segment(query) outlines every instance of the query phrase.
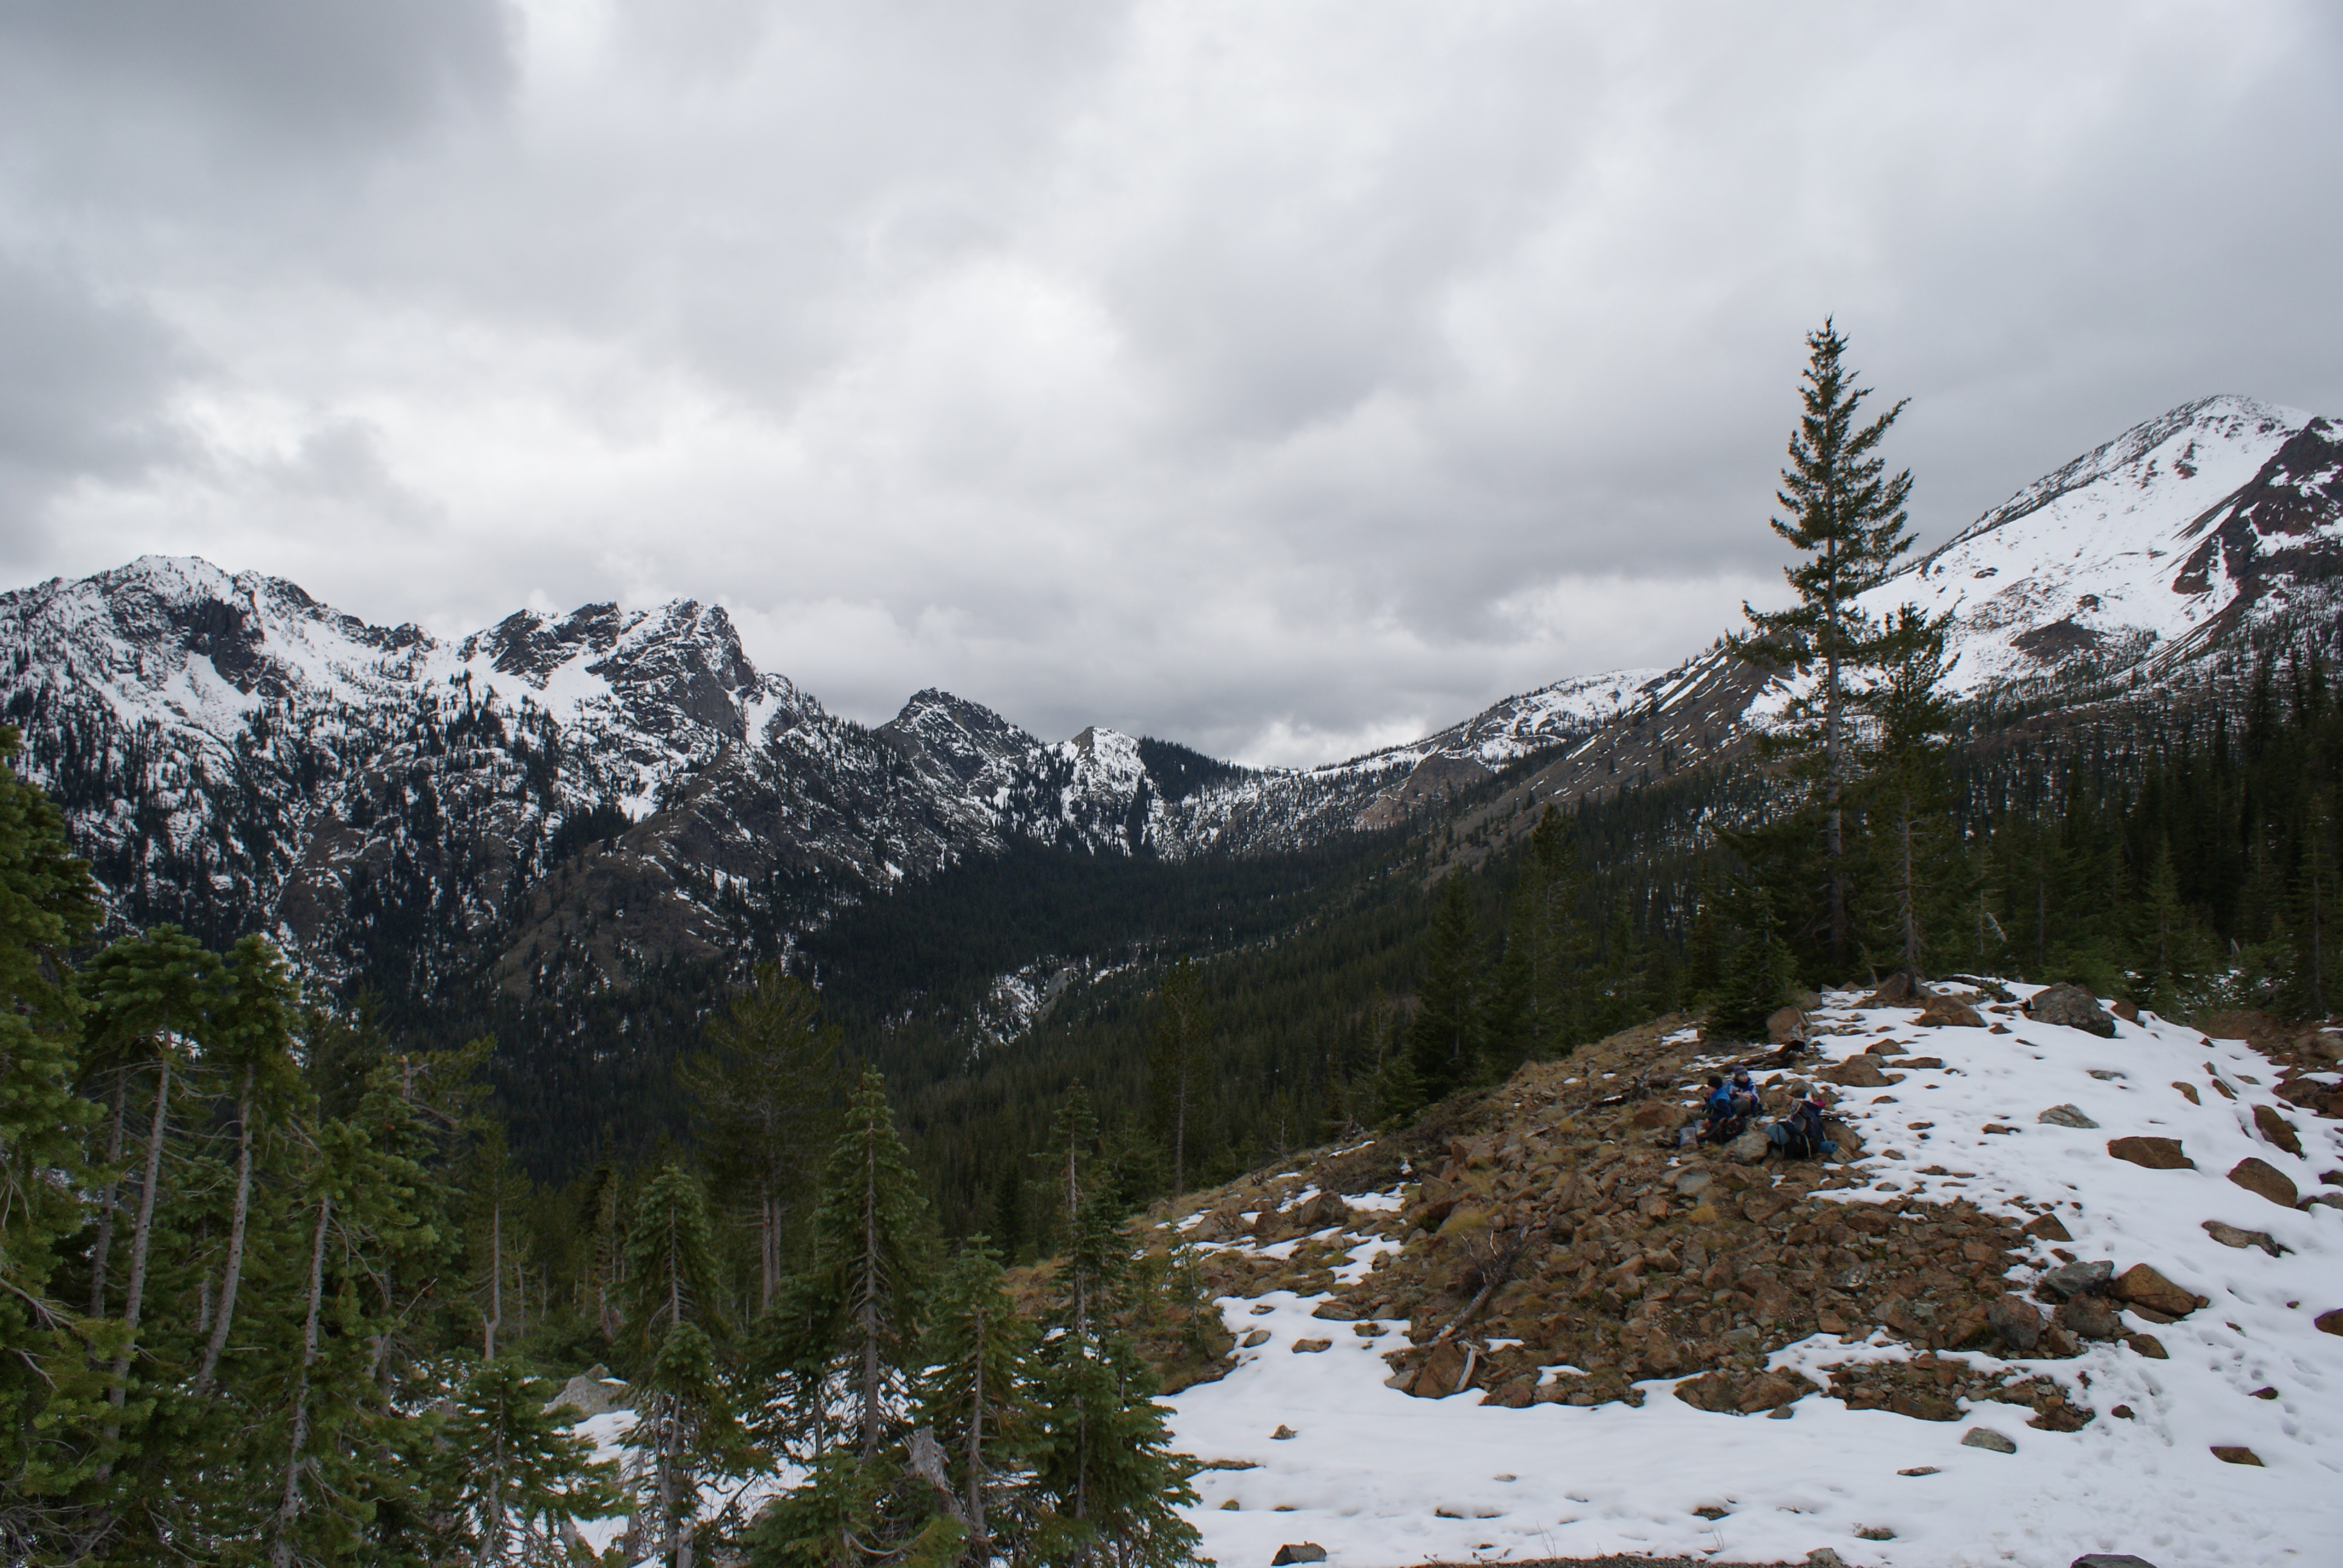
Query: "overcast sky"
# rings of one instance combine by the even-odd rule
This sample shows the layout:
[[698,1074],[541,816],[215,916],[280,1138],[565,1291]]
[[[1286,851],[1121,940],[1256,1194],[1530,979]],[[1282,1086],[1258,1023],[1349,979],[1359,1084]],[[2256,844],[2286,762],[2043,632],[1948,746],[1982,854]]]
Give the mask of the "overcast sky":
[[1254,761],[1314,762],[1417,734],[1560,676],[1676,660],[1735,621],[1744,596],[1778,597],[1780,553],[1765,528],[1807,329],[1833,311],[1880,397],[1912,398],[1890,454],[1916,471],[1916,524],[1934,542],[2037,475],[2165,407],[2216,391],[2343,414],[2343,7],[2286,4],[1843,5],[1285,3],[458,0],[15,0],[0,9],[0,582],[81,574],[158,550],[277,574],[364,618],[460,634],[518,608],[691,596],[729,606],[754,655],[851,717],[882,720],[916,688],[944,685],[1053,739],[1095,721]]

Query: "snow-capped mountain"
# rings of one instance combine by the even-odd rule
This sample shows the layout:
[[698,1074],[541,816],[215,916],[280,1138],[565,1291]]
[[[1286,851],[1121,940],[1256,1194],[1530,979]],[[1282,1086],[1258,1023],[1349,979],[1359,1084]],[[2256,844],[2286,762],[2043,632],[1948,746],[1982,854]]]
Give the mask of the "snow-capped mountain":
[[2328,574],[2343,555],[2343,433],[2326,418],[2229,396],[2187,404],[2129,431],[2025,488],[1868,596],[1867,608],[1882,616],[1905,602],[1956,617],[1948,682],[1963,694],[2036,677],[2078,658],[2117,669],[2146,661],[2160,667],[2187,657],[2233,628],[2298,607],[2296,589]]
[[[1674,669],[1574,678],[1510,699],[1412,744],[1310,769],[1247,769],[1101,728],[1049,743],[979,704],[930,689],[876,729],[837,718],[785,677],[755,669],[722,608],[683,599],[650,608],[590,604],[559,618],[524,610],[455,642],[359,620],[277,578],[151,556],[117,569],[0,595],[0,717],[25,731],[25,769],[55,794],[118,915],[139,924],[174,919],[215,940],[265,929],[320,969],[421,994],[484,961],[510,997],[618,981],[661,963],[775,951],[843,905],[1023,839],[1110,854],[1252,855],[1299,849],[1420,819],[1527,756],[1554,758],[1468,821],[1524,828],[1543,802],[1575,800],[1733,755],[1777,708],[1791,684],[1715,646]],[[1955,615],[1953,683],[1965,693],[2088,668],[2162,670],[2272,618],[2331,610],[2343,541],[2343,436],[2324,417],[2216,397],[2154,418],[2028,487],[1869,596],[1875,615],[1907,602]]]

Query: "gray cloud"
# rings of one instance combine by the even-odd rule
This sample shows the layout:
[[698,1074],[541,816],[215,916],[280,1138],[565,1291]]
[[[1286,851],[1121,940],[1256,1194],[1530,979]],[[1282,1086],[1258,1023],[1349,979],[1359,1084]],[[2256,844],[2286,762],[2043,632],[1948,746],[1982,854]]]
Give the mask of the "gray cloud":
[[0,251],[35,256],[92,349],[36,353],[39,416],[0,413],[24,571],[80,571],[160,548],[281,572],[357,612],[464,630],[518,604],[684,592],[730,603],[759,657],[857,717],[881,718],[916,687],[948,684],[1051,735],[1102,721],[1262,759],[1312,759],[1450,720],[1497,696],[1569,673],[1681,658],[1779,580],[1767,513],[1806,329],[1835,310],[1880,396],[1914,398],[1894,451],[1919,475],[1916,521],[1938,538],[2049,467],[2177,401],[2224,389],[2343,413],[2336,254],[2343,35],[2324,6],[1644,8],[859,4],[325,7],[287,4],[219,12],[48,5],[0,12]]

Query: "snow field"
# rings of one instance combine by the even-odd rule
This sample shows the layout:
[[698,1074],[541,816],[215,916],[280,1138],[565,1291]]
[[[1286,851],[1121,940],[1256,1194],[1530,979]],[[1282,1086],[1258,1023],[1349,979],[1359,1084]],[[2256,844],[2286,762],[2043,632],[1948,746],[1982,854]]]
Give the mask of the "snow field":
[[[2343,1211],[2285,1209],[2225,1179],[2249,1155],[2283,1171],[2306,1196],[2343,1190],[2318,1178],[2343,1166],[2337,1127],[2273,1098],[2274,1065],[2250,1049],[2146,1015],[2108,1040],[2009,1014],[1986,1016],[2008,1030],[1915,1027],[1913,1009],[1862,1010],[1843,995],[1819,1017],[1818,1068],[1889,1040],[1946,1066],[1910,1070],[1888,1089],[1839,1091],[1838,1110],[1865,1138],[1866,1186],[1816,1193],[1819,1201],[1966,1200],[2021,1221],[2052,1210],[2076,1239],[2064,1251],[2125,1269],[2144,1261],[2210,1304],[2168,1325],[2126,1314],[2126,1331],[2155,1335],[2170,1357],[2153,1361],[2120,1342],[2092,1344],[2076,1359],[2009,1362],[1975,1352],[1960,1360],[2056,1378],[2098,1417],[2073,1434],[2031,1429],[2026,1406],[1982,1402],[1939,1424],[1809,1395],[1784,1420],[1704,1412],[1673,1398],[1673,1379],[1644,1382],[1645,1405],[1481,1407],[1477,1392],[1423,1401],[1383,1385],[1403,1323],[1374,1341],[1309,1314],[1321,1297],[1224,1298],[1228,1326],[1271,1334],[1225,1378],[1170,1398],[1176,1442],[1200,1459],[1252,1464],[1201,1473],[1193,1517],[1221,1568],[1264,1568],[1281,1543],[1316,1541],[1337,1568],[1647,1553],[1794,1563],[1826,1545],[1851,1564],[2064,1567],[2084,1552],[2132,1552],[2161,1568],[2343,1562],[2343,1338],[2316,1331],[2314,1317],[2343,1305]],[[1825,1365],[1918,1354],[1877,1331],[1847,1342],[1818,1334],[1772,1357],[1824,1382]],[[2179,1139],[2197,1170],[2149,1171],[2109,1157],[2108,1140],[2136,1134]],[[2290,1156],[2253,1131],[2254,1105],[2275,1106],[2302,1136],[2304,1157]],[[2208,1219],[2269,1234],[2286,1254],[2222,1246],[2201,1227]],[[2074,1105],[2100,1126],[2078,1130],[2036,1121],[2053,1105]],[[2014,1441],[2015,1455],[1962,1445],[1973,1426]],[[2221,1462],[2213,1445],[2251,1447],[2262,1468]],[[1332,1341],[1323,1352],[1295,1353],[1302,1339]]]

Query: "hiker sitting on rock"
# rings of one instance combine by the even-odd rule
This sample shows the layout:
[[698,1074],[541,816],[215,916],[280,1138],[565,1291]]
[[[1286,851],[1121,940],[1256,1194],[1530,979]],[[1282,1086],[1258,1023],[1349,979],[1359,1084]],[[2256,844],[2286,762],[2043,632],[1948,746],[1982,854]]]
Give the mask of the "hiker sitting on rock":
[[1704,1101],[1705,1118],[1701,1135],[1703,1142],[1727,1143],[1741,1133],[1746,1113],[1739,1104],[1721,1074],[1712,1074],[1708,1079],[1709,1091]]
[[1824,1107],[1813,1094],[1795,1103],[1790,1114],[1767,1128],[1767,1138],[1775,1151],[1788,1159],[1814,1159],[1835,1153],[1835,1143],[1828,1138],[1823,1122]]
[[1753,1082],[1748,1070],[1745,1068],[1735,1070],[1730,1088],[1730,1092],[1736,1113],[1745,1122],[1758,1114],[1762,1108],[1759,1093]]

